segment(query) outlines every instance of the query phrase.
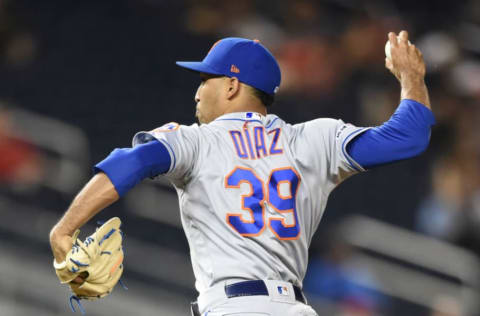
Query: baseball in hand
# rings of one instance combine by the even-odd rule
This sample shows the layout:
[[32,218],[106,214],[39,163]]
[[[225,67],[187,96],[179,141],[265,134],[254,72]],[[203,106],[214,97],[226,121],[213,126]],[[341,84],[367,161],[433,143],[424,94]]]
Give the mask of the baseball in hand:
[[[391,45],[389,40],[387,40],[385,47],[385,54],[388,59],[391,59]],[[400,39],[397,35],[397,41],[401,40]],[[408,45],[411,45],[411,43],[412,42],[408,41]]]

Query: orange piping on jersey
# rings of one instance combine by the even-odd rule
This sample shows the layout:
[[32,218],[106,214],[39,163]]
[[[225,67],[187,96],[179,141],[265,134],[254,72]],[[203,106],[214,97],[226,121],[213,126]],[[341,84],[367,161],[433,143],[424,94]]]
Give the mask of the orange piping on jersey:
[[[158,132],[170,132],[178,130],[180,126],[178,123],[174,122],[169,122],[171,123],[164,124],[164,125],[149,132],[149,133]],[[163,128],[168,125],[171,124],[174,126],[172,129],[167,128]]]
[[263,150],[263,157],[264,157],[268,156],[267,149],[266,151],[264,132],[264,127],[262,126],[258,126],[254,127],[254,140],[256,152],[258,158],[262,158],[262,156],[259,150]]
[[[236,130],[230,130],[229,133],[232,139],[232,141],[236,151],[238,157],[242,159],[249,159],[249,158],[245,145],[242,134],[240,131]],[[238,139],[241,143],[242,147],[240,150],[240,144],[235,140],[233,135],[234,133],[239,136],[238,137]],[[239,151],[243,150],[243,152],[242,153]]]
[[[283,210],[279,210],[271,203],[268,204],[273,207],[278,213],[283,213],[292,212],[294,224],[290,225],[285,224],[284,218],[273,217],[269,217],[268,224],[269,228],[278,239],[283,240],[298,240],[301,232],[301,228],[302,227],[298,226],[298,234],[294,237],[280,237],[271,225],[271,220],[280,220],[282,225],[287,228],[291,227],[295,227],[297,224],[297,220],[294,209]],[[300,186],[301,179],[299,175],[295,169],[291,167],[284,167],[282,168],[278,168],[271,171],[269,179],[267,183],[270,183],[273,173],[277,170],[286,170],[290,169],[297,175],[298,179],[298,184],[294,196],[296,197],[298,190]],[[267,191],[267,200],[270,201],[269,192],[270,194],[270,188]],[[277,190],[279,197],[283,199],[278,190],[278,184],[277,186]],[[278,183],[285,181],[289,180],[283,180]],[[290,189],[292,188],[290,184]]]
[[[247,194],[241,195],[242,203],[242,210],[250,212],[252,220],[244,220],[242,214],[236,213],[226,213],[226,221],[229,226],[236,232],[243,236],[252,237],[258,236],[262,234],[266,227],[265,222],[265,205],[264,207],[265,195],[264,183],[253,170],[249,168],[241,167],[237,166],[225,177],[224,184],[225,188],[235,188],[240,189],[241,183],[246,183],[250,185],[251,193]],[[262,188],[262,199],[258,202],[262,209],[262,214],[263,226],[258,233],[254,234],[244,233],[239,233],[235,227],[230,223],[230,217],[234,216],[238,217],[244,223],[250,224],[255,223],[255,218],[252,209],[245,207],[244,203],[246,198],[251,197],[254,193],[253,187],[251,183],[247,180],[243,180],[239,181],[238,185],[229,185],[227,180],[237,169],[241,169],[251,171],[256,178],[260,181]]]
[[[274,155],[283,154],[283,150],[282,148],[278,148],[276,147],[278,142],[280,138],[281,133],[281,129],[280,128],[276,128],[267,133],[269,134],[274,133],[274,134],[271,145],[269,150],[269,154],[272,155]],[[278,152],[273,152],[276,151]]]

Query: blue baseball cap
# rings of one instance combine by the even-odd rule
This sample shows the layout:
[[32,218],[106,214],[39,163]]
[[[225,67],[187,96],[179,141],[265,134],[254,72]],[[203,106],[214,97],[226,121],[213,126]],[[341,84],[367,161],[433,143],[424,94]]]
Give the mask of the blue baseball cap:
[[257,40],[253,40],[231,37],[218,40],[212,47],[202,62],[195,62],[177,61],[176,64],[181,67],[198,72],[217,75],[223,75],[229,77],[236,77],[239,81],[270,94],[276,94],[281,81],[281,74],[279,66],[273,55]]

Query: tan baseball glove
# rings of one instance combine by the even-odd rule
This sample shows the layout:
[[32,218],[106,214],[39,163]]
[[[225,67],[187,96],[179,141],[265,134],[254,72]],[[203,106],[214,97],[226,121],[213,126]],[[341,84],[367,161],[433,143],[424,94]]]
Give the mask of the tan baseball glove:
[[[122,246],[123,234],[120,229],[121,221],[117,216],[109,220],[100,227],[83,242],[77,238],[80,231],[78,229],[72,238],[72,248],[68,253],[64,262],[59,264],[54,259],[54,266],[56,273],[62,284],[69,284],[70,288],[73,293],[72,297],[77,300],[82,299],[92,300],[104,297],[110,293],[121,277],[123,270],[123,261],[124,255]],[[71,282],[80,275],[85,281],[81,284]]]

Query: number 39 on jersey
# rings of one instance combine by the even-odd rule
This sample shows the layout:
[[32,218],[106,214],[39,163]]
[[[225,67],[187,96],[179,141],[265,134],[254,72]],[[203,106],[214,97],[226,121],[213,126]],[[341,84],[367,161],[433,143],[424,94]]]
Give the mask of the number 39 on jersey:
[[[293,240],[298,239],[300,232],[298,221],[296,206],[296,198],[297,192],[300,182],[300,178],[297,172],[293,168],[289,167],[281,168],[272,170],[268,178],[264,180],[257,176],[253,169],[242,167],[235,167],[225,178],[225,187],[228,189],[235,189],[239,190],[242,183],[247,183],[250,187],[249,193],[241,195],[241,209],[251,213],[251,219],[245,219],[242,214],[234,213],[228,213],[226,217],[227,223],[242,236],[248,236],[252,237],[261,235],[267,227],[271,230],[276,237],[281,240]],[[267,204],[280,214],[291,214],[293,220],[293,224],[287,224],[283,217],[270,216],[266,219],[266,209]],[[283,195],[280,189],[282,185],[288,187],[288,194]]]

